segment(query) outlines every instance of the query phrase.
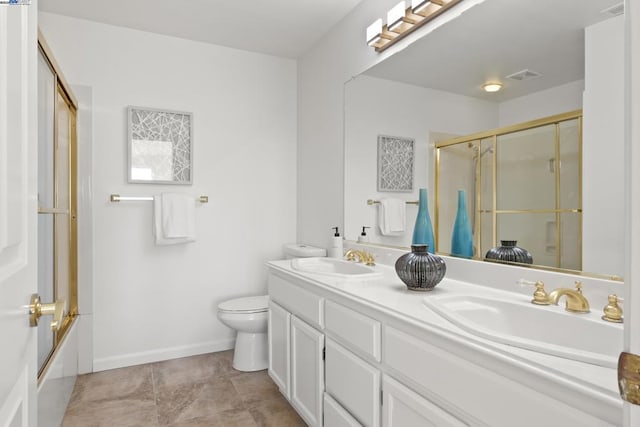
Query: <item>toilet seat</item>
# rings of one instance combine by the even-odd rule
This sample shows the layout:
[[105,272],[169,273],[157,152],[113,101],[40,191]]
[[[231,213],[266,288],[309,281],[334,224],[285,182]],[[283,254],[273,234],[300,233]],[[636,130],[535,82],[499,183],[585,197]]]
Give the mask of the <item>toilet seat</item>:
[[246,314],[265,312],[268,310],[268,305],[269,299],[268,295],[247,297],[234,299],[223,302],[218,305],[218,309],[220,312],[231,313],[248,313]]

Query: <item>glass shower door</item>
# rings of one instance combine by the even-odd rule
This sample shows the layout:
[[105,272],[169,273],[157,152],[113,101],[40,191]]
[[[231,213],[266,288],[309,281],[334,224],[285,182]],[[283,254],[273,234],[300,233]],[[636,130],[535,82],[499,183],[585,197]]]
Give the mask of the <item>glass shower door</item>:
[[38,112],[38,214],[38,292],[43,302],[61,300],[65,302],[64,317],[61,328],[56,332],[52,331],[49,320],[38,322],[38,364],[39,376],[45,371],[48,362],[63,338],[77,312],[76,241],[76,197],[75,180],[76,110],[60,83],[54,70],[44,53],[40,50],[38,61],[38,95],[39,99]]

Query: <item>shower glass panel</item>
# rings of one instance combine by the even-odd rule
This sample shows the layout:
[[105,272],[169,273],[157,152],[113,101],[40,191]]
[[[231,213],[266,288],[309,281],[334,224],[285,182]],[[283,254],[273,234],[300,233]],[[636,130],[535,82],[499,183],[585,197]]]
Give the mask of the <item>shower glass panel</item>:
[[[54,188],[54,134],[55,128],[54,124],[55,106],[57,93],[56,86],[56,77],[45,58],[40,54],[38,58],[38,119],[38,202],[40,207],[47,206],[54,206],[55,193]],[[54,301],[54,242],[53,238],[54,220],[53,214],[39,214],[38,219],[38,292],[41,297],[42,301]],[[54,334],[47,325],[47,322],[40,322],[38,329],[38,365],[39,369],[43,366],[53,351],[54,345]]]
[[[70,203],[70,148],[71,122],[72,112],[63,93],[59,89],[56,106],[57,124],[56,159],[56,207],[60,212],[54,216],[55,232],[55,263],[56,299],[60,299],[68,303],[70,298],[68,285],[71,281],[70,274]],[[68,314],[68,304],[65,308],[65,315]]]
[[574,111],[507,127],[436,142],[436,206],[435,215],[437,252],[450,254],[450,240],[457,207],[456,191],[461,189],[465,190],[474,239],[474,259],[483,259],[488,250],[499,245],[501,240],[514,240],[533,255],[534,265],[572,270],[581,270],[582,208],[582,164],[582,111]]
[[499,213],[497,216],[497,224],[496,228],[498,240],[516,240],[518,246],[526,249],[533,255],[533,264],[558,267],[557,258],[556,218],[555,213]]
[[569,121],[558,123],[559,145],[559,155],[560,161],[558,166],[559,170],[560,186],[559,208],[575,210],[580,208],[582,204],[581,201],[580,180],[581,174],[581,151],[580,147],[581,135],[580,136],[581,128],[578,118]]
[[[436,210],[440,213],[436,218],[437,237],[436,247],[439,252],[449,253],[451,244],[450,240],[457,209],[457,190],[465,190],[467,197],[467,208],[472,207],[475,194],[475,182],[476,178],[475,163],[475,154],[479,147],[479,141],[475,141],[468,144],[459,144],[441,148],[438,155],[439,173],[448,178],[439,182],[436,192],[436,199],[440,201]],[[468,215],[472,220],[472,210],[469,210]]]
[[65,302],[64,318],[61,329],[57,332],[52,332],[50,327],[51,319],[44,316],[38,323],[38,368],[40,377],[47,367],[48,362],[63,339],[77,312],[77,255],[76,210],[76,107],[69,97],[54,68],[44,52],[40,49],[38,61],[39,91],[38,130],[38,291],[42,302],[46,303],[61,300]]
[[555,209],[555,124],[498,136],[497,166],[497,210],[508,210]]

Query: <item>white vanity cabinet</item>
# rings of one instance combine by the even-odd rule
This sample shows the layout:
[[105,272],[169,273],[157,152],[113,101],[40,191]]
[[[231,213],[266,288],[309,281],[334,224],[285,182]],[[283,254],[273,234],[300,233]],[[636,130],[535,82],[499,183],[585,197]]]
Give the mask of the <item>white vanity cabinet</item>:
[[[324,286],[320,279],[306,277],[286,269],[287,265],[274,260],[269,276],[270,311],[269,316],[269,374],[285,396],[309,426],[346,427],[496,427],[558,425],[589,427],[612,427],[620,424],[617,396],[610,397],[593,388],[589,389],[558,382],[555,375],[545,375],[540,367],[467,341],[462,337],[434,327],[415,315],[412,319],[394,299],[407,304],[408,310],[426,310],[416,296],[391,287],[381,290],[381,282],[372,282],[370,289],[359,282]],[[375,295],[374,286],[386,293],[383,298]],[[388,300],[396,304],[392,310],[387,308]],[[368,300],[360,296],[369,292]]]
[[385,375],[382,382],[383,398],[384,404],[382,408],[382,427],[466,427],[468,425],[440,408],[392,378]]
[[328,427],[363,427],[358,421],[327,393],[324,394],[324,425]]
[[322,331],[324,299],[274,275],[269,276],[269,292],[270,296],[268,340],[269,362],[268,373],[283,394],[310,427],[323,427],[324,361],[324,335]]
[[291,314],[283,308],[270,300],[269,305],[268,328],[268,350],[269,356],[268,373],[283,395],[289,400],[291,399],[290,386],[290,361],[291,347],[290,343],[291,329]]
[[325,373],[323,357],[324,349],[324,335],[293,315],[291,321],[291,403],[309,426],[322,426],[323,395],[325,383]]
[[363,360],[331,339],[326,340],[326,391],[331,396],[362,425],[368,427],[380,427],[380,381],[381,375],[380,371]]

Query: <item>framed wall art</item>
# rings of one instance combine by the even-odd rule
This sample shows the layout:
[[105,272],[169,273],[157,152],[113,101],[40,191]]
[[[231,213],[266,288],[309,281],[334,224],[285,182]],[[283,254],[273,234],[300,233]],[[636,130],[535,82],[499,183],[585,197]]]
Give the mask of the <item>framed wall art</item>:
[[128,182],[133,183],[180,184],[191,184],[193,172],[193,118],[191,113],[130,106],[127,110],[128,122]]
[[410,138],[382,135],[378,135],[378,175],[377,190],[380,192],[412,192],[414,180],[414,166],[415,140]]

